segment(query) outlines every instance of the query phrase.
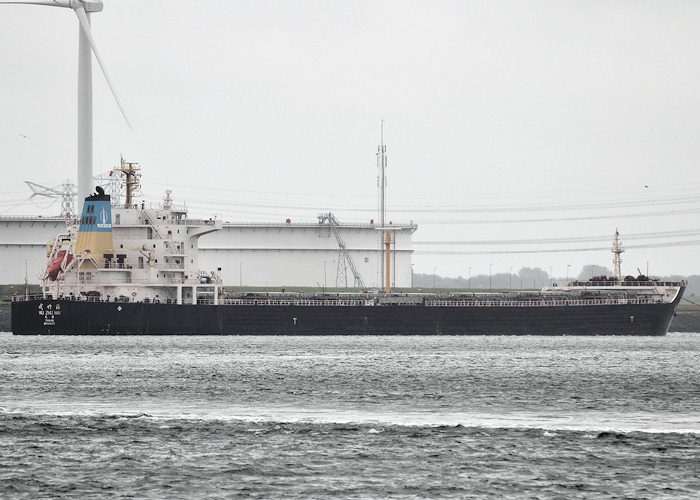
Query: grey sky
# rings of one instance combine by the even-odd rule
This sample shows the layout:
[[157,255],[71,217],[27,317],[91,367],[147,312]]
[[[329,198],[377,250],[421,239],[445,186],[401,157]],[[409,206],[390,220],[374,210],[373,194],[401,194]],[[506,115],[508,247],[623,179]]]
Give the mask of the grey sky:
[[[616,226],[628,251],[623,256],[623,271],[662,274],[700,274],[700,172],[700,31],[700,3],[689,1],[394,2],[380,1],[146,2],[105,0],[104,12],[92,16],[93,34],[135,130],[129,131],[94,63],[94,152],[96,173],[118,164],[120,154],[144,167],[144,194],[159,200],[167,183],[195,216],[218,216],[231,221],[313,221],[317,212],[332,210],[341,221],[356,222],[377,218],[376,153],[382,117],[389,157],[387,206],[391,221],[417,221],[415,271],[448,275],[486,274],[537,266],[557,276],[574,275],[589,262],[612,267],[609,248]],[[38,213],[42,210],[21,200],[29,194],[24,179],[53,186],[76,176],[76,97],[78,21],[70,10],[35,6],[0,5],[0,167],[0,214]],[[546,249],[579,251],[542,253]]]

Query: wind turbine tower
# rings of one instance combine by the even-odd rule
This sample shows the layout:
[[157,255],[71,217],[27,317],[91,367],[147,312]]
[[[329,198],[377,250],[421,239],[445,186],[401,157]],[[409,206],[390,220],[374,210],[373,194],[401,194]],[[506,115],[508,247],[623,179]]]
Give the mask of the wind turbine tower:
[[91,31],[90,14],[103,11],[103,4],[101,0],[38,0],[8,1],[0,0],[0,4],[24,4],[68,8],[74,10],[79,22],[78,90],[77,156],[78,164],[78,202],[81,210],[83,199],[91,194],[92,187],[93,153],[92,66],[92,52],[94,54],[119,108],[127,124],[131,128],[129,121],[118,97],[115,89],[98,52]]

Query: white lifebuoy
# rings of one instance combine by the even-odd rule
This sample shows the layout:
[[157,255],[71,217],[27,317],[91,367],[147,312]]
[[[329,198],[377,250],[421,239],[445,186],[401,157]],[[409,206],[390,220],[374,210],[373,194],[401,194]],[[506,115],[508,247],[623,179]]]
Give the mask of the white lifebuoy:
[[134,297],[138,294],[136,292],[132,292],[132,296]]

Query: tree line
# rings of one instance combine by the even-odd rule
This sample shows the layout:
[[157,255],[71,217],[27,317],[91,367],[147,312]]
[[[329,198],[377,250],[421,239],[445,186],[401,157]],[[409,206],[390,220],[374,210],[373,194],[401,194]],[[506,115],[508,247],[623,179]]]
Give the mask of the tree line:
[[[471,276],[446,277],[435,274],[413,273],[413,288],[420,288],[498,290],[540,289],[545,286],[551,286],[555,284],[562,286],[566,284],[566,277],[557,277],[551,276],[545,270],[538,268],[523,267],[516,273],[507,273],[479,274]],[[612,276],[613,272],[605,266],[593,265],[585,265],[579,274],[567,277],[569,281],[586,281],[593,277],[602,276]],[[676,281],[685,280],[689,282],[685,297],[693,297],[700,294],[700,276],[696,275],[686,276],[674,275],[672,276],[657,276],[661,281]]]

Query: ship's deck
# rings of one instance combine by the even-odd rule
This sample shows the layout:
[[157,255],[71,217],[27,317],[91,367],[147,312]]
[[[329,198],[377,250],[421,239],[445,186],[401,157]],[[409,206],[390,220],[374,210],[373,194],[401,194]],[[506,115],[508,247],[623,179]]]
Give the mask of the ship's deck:
[[[575,284],[568,287],[550,288],[539,291],[510,291],[479,293],[386,293],[366,292],[362,293],[258,292],[227,293],[217,299],[216,304],[226,306],[291,306],[314,307],[420,307],[536,307],[653,304],[672,302],[685,284],[681,282],[637,282],[633,285],[607,282],[586,282],[585,285]],[[135,302],[131,297],[120,297],[104,300],[96,295],[81,297],[63,297],[58,300],[101,302]],[[12,301],[37,300],[52,300],[41,295],[14,296]],[[202,293],[195,303],[211,305],[215,304],[214,298],[210,294]],[[174,303],[171,299],[162,303]],[[670,289],[676,293],[667,293]]]

